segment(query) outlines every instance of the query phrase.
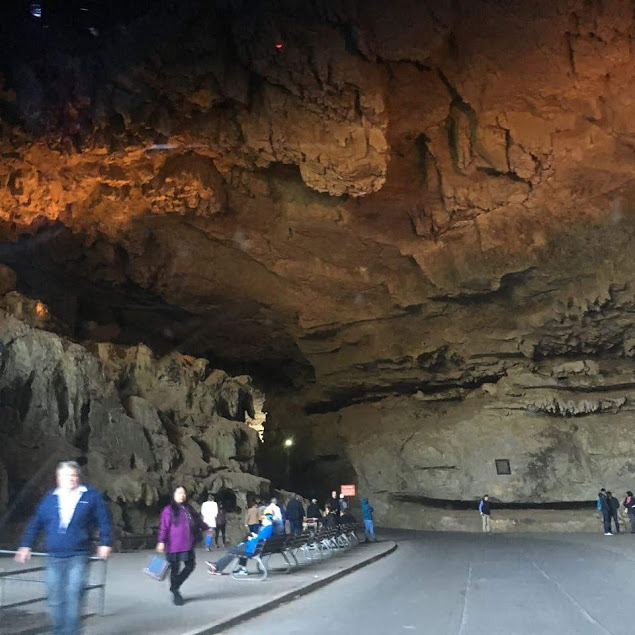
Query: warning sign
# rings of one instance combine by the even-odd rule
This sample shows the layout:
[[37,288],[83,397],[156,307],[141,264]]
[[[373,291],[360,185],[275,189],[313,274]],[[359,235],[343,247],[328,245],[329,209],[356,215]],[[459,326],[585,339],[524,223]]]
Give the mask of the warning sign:
[[356,494],[356,487],[353,483],[348,485],[341,485],[341,494],[348,497],[349,496],[355,496]]

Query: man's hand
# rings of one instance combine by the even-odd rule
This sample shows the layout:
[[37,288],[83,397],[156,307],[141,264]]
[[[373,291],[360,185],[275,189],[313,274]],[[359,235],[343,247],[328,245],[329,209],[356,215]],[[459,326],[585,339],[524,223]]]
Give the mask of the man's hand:
[[165,553],[165,543],[157,543],[156,550],[159,554]]
[[97,556],[102,560],[106,560],[110,555],[113,549],[109,546],[99,546],[97,550]]
[[31,549],[27,547],[22,547],[18,549],[18,550],[14,558],[16,562],[23,564],[31,558]]

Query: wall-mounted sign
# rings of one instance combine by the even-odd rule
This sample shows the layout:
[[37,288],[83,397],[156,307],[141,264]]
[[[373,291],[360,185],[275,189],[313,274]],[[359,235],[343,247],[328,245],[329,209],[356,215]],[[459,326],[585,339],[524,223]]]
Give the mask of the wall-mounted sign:
[[507,459],[495,459],[496,470],[498,475],[510,475],[511,473],[510,461]]
[[345,496],[355,496],[356,494],[356,487],[353,483],[349,485],[341,485],[340,492]]

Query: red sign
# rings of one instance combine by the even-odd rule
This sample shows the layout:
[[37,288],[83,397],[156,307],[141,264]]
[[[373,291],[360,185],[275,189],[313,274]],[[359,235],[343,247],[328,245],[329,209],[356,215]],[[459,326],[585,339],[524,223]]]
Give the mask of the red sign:
[[345,496],[355,496],[356,494],[356,486],[353,484],[349,485],[341,485],[341,494]]

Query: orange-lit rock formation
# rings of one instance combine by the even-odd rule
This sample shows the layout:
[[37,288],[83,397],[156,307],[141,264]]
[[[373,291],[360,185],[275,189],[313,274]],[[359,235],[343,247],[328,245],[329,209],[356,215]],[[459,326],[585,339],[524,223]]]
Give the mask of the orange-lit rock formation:
[[[266,2],[187,3],[166,18],[161,7],[93,38],[79,54],[67,47],[48,57],[26,55],[7,64],[2,89],[0,220],[5,238],[0,257],[18,271],[23,291],[42,298],[37,270],[49,276],[46,288],[64,288],[64,312],[74,314],[78,333],[108,327],[113,339],[144,333],[158,347],[174,347],[258,374],[269,395],[268,437],[273,445],[291,431],[307,444],[294,458],[298,478],[363,478],[365,457],[351,449],[365,433],[362,425],[356,439],[312,434],[318,417],[342,418],[341,409],[396,398],[428,413],[425,425],[433,429],[446,414],[427,402],[450,402],[478,435],[478,418],[460,411],[477,388],[502,381],[512,372],[536,372],[541,360],[598,360],[610,375],[614,364],[632,364],[635,333],[632,312],[635,104],[632,6],[627,2],[454,2]],[[428,469],[415,487],[426,496],[436,497],[446,477]],[[520,492],[505,483],[500,497],[567,498],[554,479],[552,492]],[[488,393],[488,403],[504,403],[513,421],[526,415],[508,405],[513,393]],[[474,497],[477,493],[454,482],[444,498]],[[387,498],[410,487],[398,478],[381,495]],[[465,479],[486,487],[494,457],[480,482],[466,466]],[[565,401],[559,384],[543,404]],[[590,467],[583,487],[597,488],[597,473]],[[574,417],[585,413],[549,409],[547,416]],[[602,425],[611,418],[610,409],[593,411]],[[119,298],[107,312],[102,298]],[[370,493],[384,490],[369,480]]]

